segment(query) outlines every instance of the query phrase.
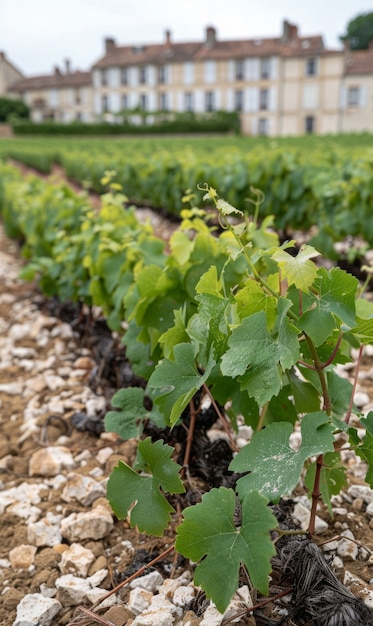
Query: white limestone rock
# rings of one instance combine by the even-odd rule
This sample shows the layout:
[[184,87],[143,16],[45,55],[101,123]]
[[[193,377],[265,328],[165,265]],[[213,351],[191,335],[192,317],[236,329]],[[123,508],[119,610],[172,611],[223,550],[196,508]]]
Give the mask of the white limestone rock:
[[128,607],[130,611],[137,615],[145,611],[149,606],[153,597],[153,593],[141,587],[137,587],[131,590],[128,602]]
[[[108,571],[104,569],[98,571],[92,576],[85,579],[69,574],[64,575],[58,578],[55,583],[57,590],[57,597],[63,606],[76,606],[88,600],[91,603],[96,602],[99,598],[103,597],[107,594],[107,590],[97,587],[107,575]],[[102,606],[110,606],[116,603],[116,597],[103,601]]]
[[39,547],[44,546],[52,547],[61,543],[62,541],[62,536],[60,530],[60,524],[62,517],[61,515],[55,515],[49,511],[46,516],[46,517],[36,522],[29,522],[27,529],[27,535],[29,543]]
[[354,574],[347,570],[346,569],[344,577],[343,584],[347,587],[354,593],[355,589],[358,591],[359,596],[363,601],[369,608],[373,609],[373,589],[369,587],[365,581],[358,577]]
[[10,383],[6,383],[0,384],[0,393],[4,393],[11,396],[21,396],[23,392],[23,387],[24,387],[22,382],[8,382]]
[[[294,505],[293,517],[299,521],[302,530],[306,531],[308,529],[310,518],[310,512],[302,503],[298,502]],[[320,534],[328,529],[328,524],[318,516],[316,516],[315,521],[315,533]]]
[[34,558],[37,550],[36,546],[27,544],[21,544],[13,548],[9,553],[9,559],[12,569],[28,569],[34,562]]
[[91,586],[88,580],[70,574],[66,574],[56,579],[55,584],[57,591],[57,599],[61,602],[62,606],[77,606],[85,601],[90,590],[91,590]]
[[66,447],[52,446],[48,446],[48,447],[40,449],[31,456],[29,464],[29,476],[54,476],[60,473],[62,469],[66,469],[70,470],[75,467],[75,463],[70,451]]
[[62,574],[73,574],[84,578],[86,577],[90,566],[95,561],[95,556],[93,552],[77,543],[73,543],[68,549],[63,552],[59,566]]
[[173,595],[173,601],[176,606],[184,608],[190,606],[195,597],[196,593],[195,588],[193,584],[190,584],[185,586],[181,586],[176,589]]
[[367,485],[352,485],[348,488],[347,493],[348,495],[355,499],[360,498],[367,504],[373,503],[373,490]]
[[50,626],[53,622],[54,619],[62,607],[59,601],[51,598],[47,598],[41,594],[37,593],[33,594],[27,594],[20,602],[17,607],[17,612],[15,621],[13,622],[13,626]]
[[130,588],[135,589],[133,588],[140,587],[152,593],[156,592],[157,590],[164,581],[163,577],[157,570],[154,571],[142,576],[135,579],[129,584]]
[[339,541],[337,550],[337,554],[341,557],[346,559],[356,560],[358,555],[358,546],[354,541],[350,541],[350,539],[354,540],[355,539],[353,534],[350,530],[346,530],[341,533],[341,537],[345,537]]
[[78,542],[84,539],[92,539],[96,540],[101,539],[110,533],[114,525],[112,516],[106,507],[99,505],[90,511],[82,513],[73,513],[69,516],[61,521],[61,530],[62,536],[70,542]]
[[84,506],[89,506],[100,497],[104,497],[106,492],[103,485],[89,476],[86,476],[73,472],[68,474],[66,483],[62,493],[62,499],[68,502],[77,501]]

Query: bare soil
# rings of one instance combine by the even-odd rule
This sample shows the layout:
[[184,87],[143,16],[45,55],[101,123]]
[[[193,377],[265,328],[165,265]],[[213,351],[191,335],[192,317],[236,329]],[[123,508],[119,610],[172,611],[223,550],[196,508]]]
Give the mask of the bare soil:
[[[59,566],[60,554],[52,548],[42,548],[37,551],[34,565],[30,570],[6,569],[1,568],[1,559],[8,559],[12,549],[28,542],[26,520],[6,510],[0,517],[0,625],[11,626],[15,620],[17,603],[28,593],[39,592],[41,583],[51,586],[60,573]],[[29,477],[29,459],[46,442],[33,435],[23,439],[24,411],[30,398],[17,395],[2,394],[0,401],[0,490],[26,482],[35,483],[35,477]],[[150,538],[129,528],[125,521],[116,521],[114,528],[110,534],[101,541],[82,541],[110,571],[103,585],[107,590],[120,583],[129,564],[126,560],[117,562],[122,540],[129,540],[137,550],[144,550],[150,559],[160,553],[172,544],[174,538],[172,529],[160,539]],[[103,466],[97,461],[97,453],[104,447],[111,446],[115,452],[103,468],[107,477],[119,458],[132,464],[136,450],[135,441],[123,442],[116,437],[105,433],[97,434],[72,428],[68,435],[67,446],[75,456],[88,450],[91,455],[84,469],[84,473]],[[4,320],[3,327],[11,323],[15,302],[25,307],[25,319],[28,306],[41,306],[43,301],[35,285],[12,279],[1,271],[0,276],[0,294],[9,294],[9,301],[3,300],[0,306],[0,319]],[[360,510],[346,501],[343,505],[348,511],[347,518],[349,527],[360,545],[373,552],[373,525],[362,506]],[[47,491],[39,506],[45,514],[49,511],[61,510],[64,515],[84,510],[78,503],[68,504],[61,499],[61,490]],[[345,561],[345,568],[338,572],[338,579],[343,580],[346,568],[367,583],[373,579],[373,567],[363,560]],[[172,555],[162,561],[159,566],[161,572],[176,576],[191,565]],[[19,268],[22,263],[17,245],[1,234],[0,239],[0,252],[13,257],[15,270]],[[27,373],[15,364],[5,369],[0,369],[0,384],[24,380]],[[342,519],[346,522],[346,517],[330,519],[328,512],[324,507],[319,515],[328,522],[329,530],[321,536],[323,542],[339,534]],[[63,426],[57,421],[46,424],[44,415],[39,426],[44,426],[48,443],[53,445],[61,435],[66,435]],[[54,346],[50,343],[41,348],[32,337],[19,343],[24,347],[29,347],[36,351],[38,360],[46,360],[53,354]],[[360,381],[360,387],[373,401],[373,380],[368,375]],[[82,354],[87,354],[87,343],[81,343],[75,335],[71,348],[77,358]],[[68,606],[59,616],[58,625],[68,624],[73,617],[76,609]],[[350,483],[365,484],[354,471],[354,464],[352,460],[348,473]],[[373,365],[373,357],[364,357],[363,371],[369,372]],[[64,366],[58,357],[53,367],[57,369]],[[0,324],[0,339],[6,332]],[[68,421],[76,410],[64,416]],[[81,388],[87,384],[87,380],[81,380]],[[239,624],[247,624],[246,618],[242,618]],[[163,223],[161,230],[164,236],[166,227]],[[109,396],[115,389],[107,389]],[[88,620],[85,625],[96,623]],[[38,402],[44,402],[41,395]],[[31,370],[29,377],[35,376]],[[147,560],[143,555],[143,563]]]

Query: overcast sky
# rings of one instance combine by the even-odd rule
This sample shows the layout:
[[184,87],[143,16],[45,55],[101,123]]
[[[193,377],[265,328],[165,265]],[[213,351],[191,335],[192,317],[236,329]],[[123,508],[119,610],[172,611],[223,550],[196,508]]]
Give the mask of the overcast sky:
[[114,37],[119,45],[163,42],[165,29],[171,30],[173,41],[198,41],[203,40],[206,26],[210,25],[216,27],[218,39],[226,39],[280,36],[283,18],[297,24],[301,35],[323,34],[326,45],[330,48],[340,48],[338,36],[343,33],[349,20],[358,14],[373,11],[372,3],[356,0],[209,0],[0,0],[0,48],[15,65],[28,76],[51,72],[55,65],[63,66],[65,58],[70,58],[73,69],[86,70],[103,55],[103,41],[105,37]]

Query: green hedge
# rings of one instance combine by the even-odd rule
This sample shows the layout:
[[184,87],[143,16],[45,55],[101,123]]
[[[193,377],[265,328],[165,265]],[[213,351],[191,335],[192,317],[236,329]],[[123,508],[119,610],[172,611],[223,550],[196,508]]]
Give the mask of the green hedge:
[[19,135],[31,134],[36,135],[124,135],[129,134],[133,135],[179,133],[239,133],[240,129],[239,117],[237,113],[219,112],[214,112],[198,115],[192,113],[182,114],[173,114],[171,119],[149,123],[134,124],[129,121],[121,124],[104,122],[91,124],[75,122],[67,124],[54,122],[35,123],[27,121],[16,120],[12,126],[14,134]]

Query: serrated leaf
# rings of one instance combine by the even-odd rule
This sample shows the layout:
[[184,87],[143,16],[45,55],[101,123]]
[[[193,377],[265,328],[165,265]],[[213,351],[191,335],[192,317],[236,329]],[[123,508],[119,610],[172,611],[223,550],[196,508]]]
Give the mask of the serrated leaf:
[[201,503],[184,510],[184,520],[177,530],[176,550],[185,556],[197,562],[203,559],[197,566],[194,579],[196,584],[201,586],[205,591],[207,596],[213,600],[220,612],[224,612],[238,586],[239,572],[242,563],[246,566],[253,586],[266,596],[268,590],[268,579],[271,569],[270,561],[276,551],[268,533],[279,524],[267,505],[269,501],[256,492],[248,492],[242,503],[242,522],[239,528],[234,525],[234,516],[236,504],[236,497],[233,490],[222,487],[218,489],[213,489],[203,496]]
[[317,273],[317,267],[310,259],[319,255],[320,253],[311,246],[307,245],[302,245],[296,257],[294,257],[283,250],[277,250],[273,255],[273,259],[276,260],[282,271],[282,277],[287,280],[289,286],[294,285],[307,294],[316,277]]
[[231,215],[235,215],[244,216],[243,212],[239,210],[234,207],[229,203],[226,201],[222,199],[218,199],[216,204],[217,208],[224,216]]
[[175,345],[188,341],[188,335],[186,331],[185,322],[185,314],[181,309],[174,311],[174,325],[159,337],[159,343],[163,348],[163,352],[166,358],[173,358],[173,349]]
[[111,402],[112,406],[122,410],[118,411],[110,411],[106,414],[104,419],[106,432],[116,432],[121,438],[125,440],[138,437],[142,431],[142,422],[146,419],[151,417],[151,413],[146,410],[144,406],[144,390],[138,387],[121,389],[113,396]]
[[153,444],[149,438],[139,442],[137,457],[134,467],[152,475],[141,475],[122,461],[110,474],[107,489],[107,496],[111,506],[116,515],[120,519],[126,518],[130,511],[130,523],[131,527],[137,526],[140,532],[144,532],[157,536],[161,536],[171,519],[171,515],[174,511],[173,507],[167,501],[161,490],[171,493],[183,493],[185,489],[179,475],[181,467],[170,458],[173,451],[172,447],[164,444],[160,439]]
[[283,370],[288,369],[295,364],[299,357],[298,331],[292,326],[286,316],[282,315],[278,332],[278,336],[273,338],[267,331],[265,311],[261,311],[242,320],[241,325],[234,329],[228,341],[229,348],[222,358],[221,367],[223,375],[232,377],[241,376],[241,388],[246,391],[261,406],[278,393],[282,385],[282,378]]
[[273,502],[278,502],[282,496],[290,495],[298,482],[305,461],[312,456],[334,450],[333,441],[333,427],[329,422],[328,417],[325,412],[321,411],[304,415],[301,424],[302,443],[297,451],[290,448],[289,439],[293,429],[291,424],[287,422],[275,422],[270,424],[263,430],[254,435],[250,444],[246,445],[231,462],[229,469],[240,473],[251,472],[237,481],[238,494],[242,497],[249,491],[256,490]]
[[196,286],[195,290],[197,294],[210,294],[222,298],[222,281],[218,277],[217,270],[216,266],[211,266],[201,277]]
[[365,480],[373,489],[373,411],[370,411],[366,418],[361,418],[361,422],[366,431],[363,439],[360,439],[357,432],[353,427],[348,430],[351,445],[353,445],[356,453],[361,459],[367,463],[368,467]]
[[196,366],[193,345],[185,342],[174,347],[174,361],[167,359],[160,361],[149,380],[148,385],[149,387],[161,390],[155,401],[161,410],[169,424],[174,425],[184,409],[195,394],[206,381],[215,364],[212,354],[211,354],[204,373],[200,374]]
[[304,312],[299,321],[299,327],[309,335],[317,347],[323,343],[332,333],[337,326],[334,316],[350,327],[356,323],[355,312],[355,299],[358,283],[357,279],[339,268],[334,268],[328,271],[323,268],[320,268],[314,287],[318,294],[309,305],[309,310]]
[[365,345],[373,343],[373,318],[368,319],[364,319],[359,321],[358,325],[351,329],[350,332],[361,344]]
[[[346,473],[347,469],[341,462],[341,458],[339,452],[329,452],[324,455],[323,465],[321,469],[319,488],[322,500],[327,507],[331,517],[333,517],[333,512],[331,502],[331,496],[339,494],[343,488],[347,485]],[[310,495],[314,488],[314,484],[316,472],[316,460],[308,468],[305,477],[305,483]]]

